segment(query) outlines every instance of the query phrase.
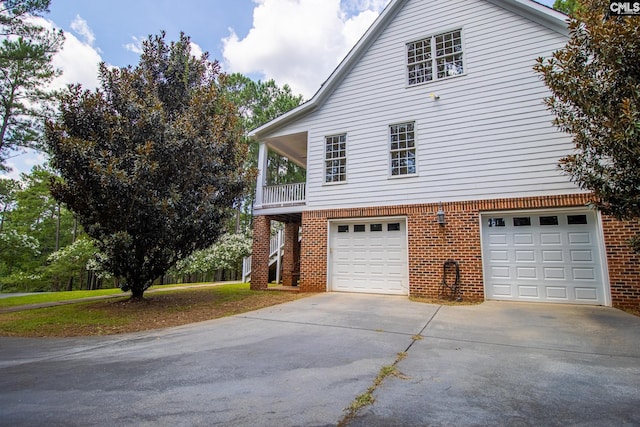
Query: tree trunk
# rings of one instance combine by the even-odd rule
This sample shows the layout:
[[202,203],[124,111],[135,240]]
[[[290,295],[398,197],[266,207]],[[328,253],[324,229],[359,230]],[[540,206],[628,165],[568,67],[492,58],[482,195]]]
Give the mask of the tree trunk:
[[60,248],[60,220],[61,206],[59,202],[57,205],[57,214],[56,225],[55,246],[55,251],[58,251]]
[[73,289],[73,281],[74,279],[72,275],[69,279],[67,286],[67,291],[72,291]]

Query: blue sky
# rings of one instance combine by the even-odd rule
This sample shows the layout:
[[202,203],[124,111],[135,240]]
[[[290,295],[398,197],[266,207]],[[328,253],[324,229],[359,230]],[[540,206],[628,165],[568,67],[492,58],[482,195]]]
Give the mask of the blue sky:
[[[181,30],[191,37],[194,51],[208,51],[211,59],[218,59],[226,72],[239,72],[256,79],[274,79],[280,86],[287,84],[307,99],[311,97],[390,0],[108,0],[52,0],[49,14],[45,16],[48,26],[64,30],[66,37],[65,48],[55,57],[55,63],[64,73],[54,86],[61,87],[69,83],[80,83],[91,90],[97,86],[98,63],[102,61],[112,66],[134,65],[138,62],[140,42],[150,34],[157,34],[162,30],[166,31],[168,41],[176,40]],[[33,165],[41,163],[46,159],[41,154],[27,152],[15,154],[7,164],[15,170],[7,176],[18,178],[20,172],[28,172]],[[551,6],[554,0],[538,0],[543,4]]]

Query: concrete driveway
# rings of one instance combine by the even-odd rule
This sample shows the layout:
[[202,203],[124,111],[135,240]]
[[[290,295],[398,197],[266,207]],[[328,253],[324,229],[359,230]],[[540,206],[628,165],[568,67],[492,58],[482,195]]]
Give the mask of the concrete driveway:
[[164,330],[113,337],[74,339],[28,339],[0,338],[0,425],[22,426],[91,425],[180,426],[323,426],[339,424],[346,414],[345,407],[371,386],[381,367],[394,364],[400,351],[407,354],[396,366],[403,376],[389,377],[373,392],[376,401],[347,422],[349,426],[502,425],[640,425],[640,319],[611,308],[488,302],[480,305],[452,307],[414,303],[403,297],[348,294],[322,294],[233,317]]

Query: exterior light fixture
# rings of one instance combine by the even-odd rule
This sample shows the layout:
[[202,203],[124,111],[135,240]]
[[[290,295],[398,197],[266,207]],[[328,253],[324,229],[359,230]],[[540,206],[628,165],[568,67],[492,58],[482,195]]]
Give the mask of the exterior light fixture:
[[440,99],[440,96],[434,93],[430,93],[429,97],[433,99],[432,100],[436,101],[436,100]]
[[440,202],[439,208],[436,214],[437,218],[437,221],[440,226],[444,226],[445,224],[445,212],[444,212],[442,204]]

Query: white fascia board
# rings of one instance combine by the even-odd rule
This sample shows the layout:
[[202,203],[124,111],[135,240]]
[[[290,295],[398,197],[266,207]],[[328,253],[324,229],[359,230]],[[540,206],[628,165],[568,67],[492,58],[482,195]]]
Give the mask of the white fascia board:
[[486,0],[500,7],[510,10],[563,35],[568,36],[568,23],[569,17],[564,13],[542,4],[534,0]]

